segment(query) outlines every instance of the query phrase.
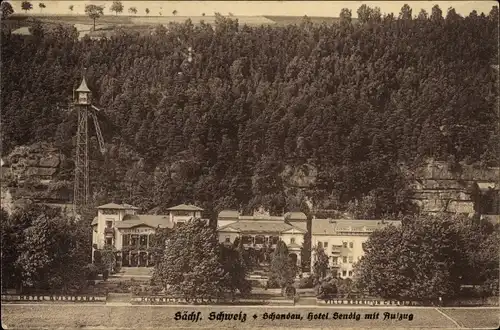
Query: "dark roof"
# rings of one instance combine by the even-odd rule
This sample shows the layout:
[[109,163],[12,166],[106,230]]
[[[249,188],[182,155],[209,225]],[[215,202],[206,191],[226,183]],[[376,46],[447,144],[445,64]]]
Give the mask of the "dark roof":
[[203,209],[193,205],[192,205],[181,204],[167,209],[169,211],[203,211]]
[[368,235],[373,231],[384,226],[389,224],[398,225],[402,222],[396,221],[369,220],[331,219],[312,219],[312,235],[341,235],[346,232],[354,232],[361,233],[366,232],[366,235]]
[[117,209],[128,210],[135,209],[133,210],[137,210],[140,209],[136,207],[128,204],[124,204],[108,203],[109,204],[102,205],[96,208],[99,209]]
[[283,222],[271,221],[258,220],[258,221],[242,220],[235,222],[219,228],[219,231],[233,230],[240,232],[251,232],[274,233],[278,233],[283,232],[289,230],[293,228],[301,232],[306,232],[302,229],[297,227]]

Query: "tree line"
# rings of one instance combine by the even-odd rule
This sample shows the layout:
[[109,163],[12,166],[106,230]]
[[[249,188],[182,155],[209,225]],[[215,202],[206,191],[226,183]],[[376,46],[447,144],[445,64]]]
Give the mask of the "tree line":
[[[214,213],[225,208],[249,210],[261,204],[273,213],[302,208],[306,196],[319,208],[344,210],[368,198],[372,201],[371,218],[413,212],[404,176],[398,165],[418,166],[428,158],[486,166],[499,163],[496,148],[498,115],[495,110],[498,94],[497,73],[490,66],[498,61],[498,6],[487,15],[472,12],[464,18],[450,8],[445,17],[437,5],[429,15],[423,11],[415,18],[410,7],[406,4],[399,15],[381,15],[379,9],[363,5],[358,11],[358,20],[354,23],[350,10],[342,10],[339,23],[314,25],[306,17],[301,24],[281,27],[262,26],[258,27],[240,26],[236,19],[217,16],[215,25],[186,23],[157,28],[151,36],[123,30],[107,40],[79,40],[74,28],[34,26],[34,37],[13,36],[7,28],[2,29],[2,148],[6,154],[15,147],[39,141],[50,141],[71,158],[76,127],[76,113],[67,111],[73,91],[81,81],[82,68],[87,67],[87,78],[95,104],[105,111],[100,117],[108,152],[103,156],[99,154],[95,137],[91,142],[91,171],[93,200],[97,204],[113,201],[134,204],[145,210],[187,202],[195,203]],[[298,189],[289,185],[283,175],[287,166],[296,168],[306,163],[318,169],[316,182],[308,188]],[[184,55],[190,46],[193,51],[191,62]]]

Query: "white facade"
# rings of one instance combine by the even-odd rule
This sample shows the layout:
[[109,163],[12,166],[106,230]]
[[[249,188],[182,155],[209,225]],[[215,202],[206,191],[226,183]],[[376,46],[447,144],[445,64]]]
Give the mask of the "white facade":
[[[351,278],[353,275],[353,271],[355,263],[360,260],[364,253],[364,244],[374,230],[390,224],[399,225],[400,221],[362,220],[351,220],[313,219],[312,224],[311,247],[322,247],[330,260],[330,270],[339,277],[344,278]],[[311,258],[311,270],[317,258],[313,250]]]
[[297,264],[300,265],[301,261],[301,252],[304,241],[304,236],[307,232],[307,218],[304,213],[298,212],[288,213],[283,216],[272,216],[262,210],[256,211],[253,216],[242,216],[236,211],[230,211],[226,210],[219,213],[217,224],[218,230],[219,242],[229,244],[233,243],[237,238],[241,240],[244,248],[249,249],[262,250],[265,246],[274,249],[278,241],[283,241],[287,246],[290,254],[294,254],[297,259]]
[[137,214],[138,208],[125,204],[117,204],[111,203],[98,207],[97,216],[92,223],[93,233],[93,242],[92,255],[94,259],[94,251],[102,249],[107,246],[111,246],[115,248],[118,253],[118,258],[123,266],[133,266],[146,267],[151,266],[151,257],[149,251],[157,228],[173,228],[175,224],[183,223],[194,218],[201,218],[201,213],[202,209],[191,205],[180,205],[169,209],[169,215],[145,215]]

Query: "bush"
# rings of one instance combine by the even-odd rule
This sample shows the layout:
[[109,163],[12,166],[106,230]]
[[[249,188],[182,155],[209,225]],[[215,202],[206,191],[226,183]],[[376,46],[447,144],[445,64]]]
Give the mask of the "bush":
[[302,278],[299,283],[298,287],[301,289],[307,289],[314,288],[314,281],[313,277],[305,277],[307,278]]
[[141,288],[138,286],[132,286],[131,289],[132,294],[135,295],[140,295],[141,291]]
[[[251,285],[250,281],[245,281],[241,286],[239,289],[240,294],[243,296],[247,296],[251,293],[252,289],[252,283]],[[259,284],[260,286],[260,283]]]
[[277,279],[271,278],[267,281],[266,288],[267,289],[272,289],[281,288],[279,284],[276,280]]
[[93,264],[89,264],[85,267],[86,279],[90,281],[96,280],[99,272],[99,270],[97,266]]
[[317,294],[318,298],[320,298],[328,296],[336,295],[338,291],[337,288],[337,287],[334,283],[330,282],[322,282],[318,288],[318,292]]

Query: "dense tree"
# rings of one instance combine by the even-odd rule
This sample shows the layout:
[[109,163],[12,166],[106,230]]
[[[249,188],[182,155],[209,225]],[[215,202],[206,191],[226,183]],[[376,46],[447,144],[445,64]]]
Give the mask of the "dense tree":
[[94,5],[90,4],[92,5],[86,5],[85,8],[85,12],[92,20],[93,18],[93,28],[95,31],[96,27],[95,24],[96,20],[102,16],[103,16],[104,7],[102,6]]
[[115,15],[119,14],[117,13],[122,13],[124,9],[124,7],[121,1],[113,1],[113,2],[110,8],[110,11],[115,12]]
[[297,274],[297,266],[294,261],[290,256],[286,245],[283,241],[279,241],[273,253],[271,258],[270,275],[270,281],[276,282],[282,290],[282,294],[285,294],[288,288],[291,287],[294,282],[295,278]]
[[149,15],[150,11],[149,8],[147,8],[145,9],[146,15]]
[[175,10],[171,13],[175,16],[176,16],[178,12],[179,11]]
[[[497,164],[498,117],[494,111],[498,95],[497,74],[490,65],[498,62],[498,9],[485,16],[445,21],[438,7],[433,8],[430,19],[405,20],[403,24],[388,14],[377,24],[376,10],[364,6],[366,24],[332,24],[314,25],[310,20],[280,28],[243,26],[230,18],[217,15],[215,26],[187,23],[155,28],[154,35],[129,32],[98,42],[85,38],[79,41],[73,31],[59,29],[60,38],[52,29],[44,29],[43,42],[37,42],[4,32],[1,39],[2,63],[2,147],[7,154],[17,146],[52,139],[68,158],[72,158],[76,117],[62,113],[81,78],[81,66],[89,67],[87,79],[97,105],[104,110],[99,117],[109,153],[92,155],[91,169],[92,187],[96,202],[129,202],[147,210],[183,202],[196,203],[215,214],[222,208],[248,209],[261,205],[270,206],[272,213],[279,213],[306,197],[315,205],[329,205],[344,211],[350,207],[373,218],[411,212],[402,164],[411,170],[428,159],[464,161],[484,166]],[[192,62],[182,55],[188,46],[195,50]],[[303,167],[310,168],[311,175],[299,173]]]
[[1,16],[2,20],[4,20],[14,13],[14,11],[11,4],[9,2],[5,1],[4,1],[0,4]]
[[314,247],[312,252],[314,256],[315,259],[312,270],[314,275],[318,281],[322,279],[328,275],[328,272],[330,264],[330,259],[326,253],[325,252],[323,248],[317,246],[315,247]]
[[39,3],[39,7],[41,12],[46,8],[46,5],[43,3]]
[[410,6],[408,4],[404,4],[399,14],[399,19],[404,20],[411,20],[412,18],[412,10]]
[[251,283],[246,279],[249,269],[244,259],[243,253],[241,248],[231,246],[227,246],[221,243],[220,250],[219,261],[225,274],[226,274],[223,285],[226,291],[230,292],[233,296],[238,290],[243,296],[251,292]]
[[434,301],[439,297],[453,298],[458,295],[462,284],[478,284],[489,283],[490,293],[494,290],[490,283],[498,282],[498,262],[491,262],[498,259],[498,244],[492,242],[498,239],[498,227],[496,231],[490,223],[474,223],[474,220],[460,216],[443,215],[439,217],[421,217],[404,221],[401,227],[388,226],[381,230],[374,232],[366,243],[366,254],[355,266],[355,276],[358,286],[369,294],[391,299],[410,299]]
[[219,245],[216,229],[199,219],[196,219],[175,227],[168,238],[162,259],[155,267],[153,277],[153,282],[160,284],[174,294],[179,294],[189,299],[208,298],[220,298],[226,293],[233,293],[238,290],[242,293],[248,293],[250,288],[245,279],[246,272],[244,262],[236,249]]
[[33,9],[33,6],[31,2],[27,1],[23,1],[21,4],[21,8],[25,11],[26,14],[28,11]]
[[425,20],[428,19],[428,14],[426,10],[425,9],[421,9],[419,13],[417,18],[421,20]]
[[71,12],[73,12],[74,9],[74,5],[71,5],[68,7]]
[[90,258],[91,232],[88,225],[74,221],[65,217],[58,208],[53,208],[45,206],[31,205],[24,209],[20,209],[9,217],[2,213],[2,286],[18,288],[23,287],[28,288],[70,291],[83,288],[87,278],[85,270]]

